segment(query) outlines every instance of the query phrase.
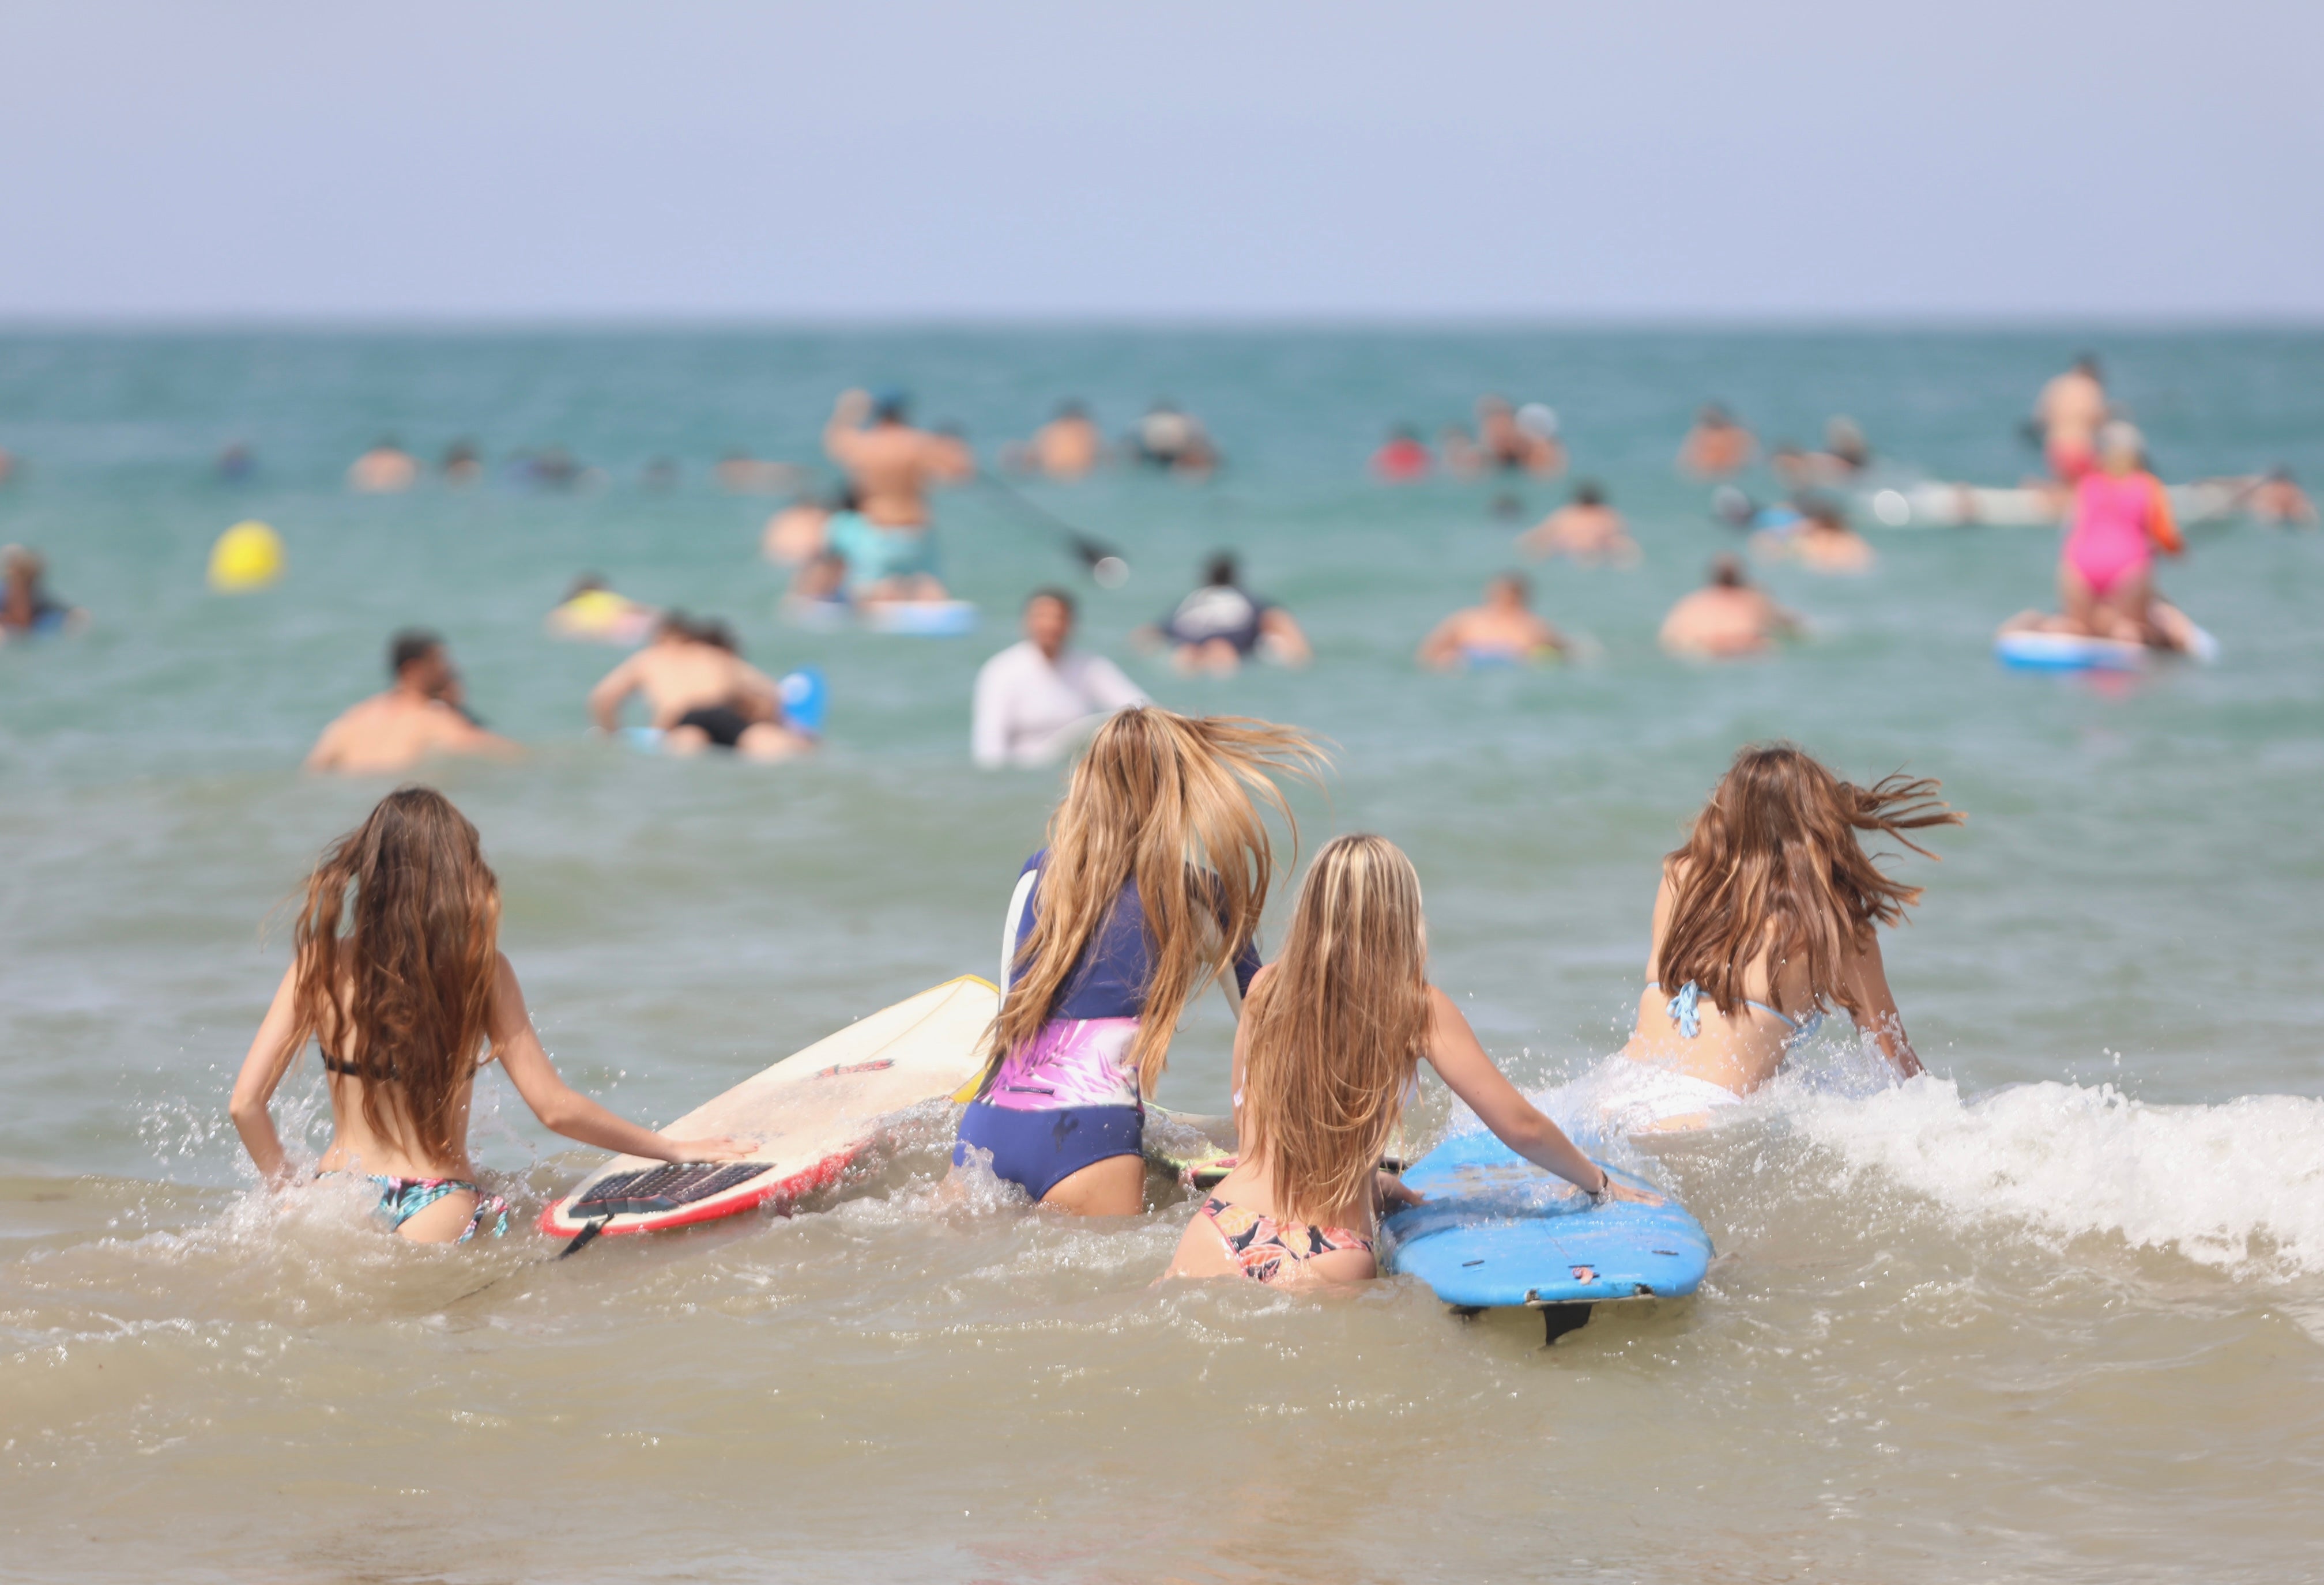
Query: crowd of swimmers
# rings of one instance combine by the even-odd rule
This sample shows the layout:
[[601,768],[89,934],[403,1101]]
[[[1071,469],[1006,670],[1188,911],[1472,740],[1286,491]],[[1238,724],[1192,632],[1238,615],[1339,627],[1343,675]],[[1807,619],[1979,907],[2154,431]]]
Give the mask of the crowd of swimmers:
[[[1425,1065],[1508,1148],[1594,1200],[1655,1198],[1618,1182],[1503,1075],[1430,969],[1421,880],[1408,857],[1382,835],[1338,835],[1309,862],[1271,962],[1259,928],[1281,872],[1275,827],[1299,840],[1285,784],[1319,779],[1329,762],[1315,741],[1294,728],[1249,718],[1189,716],[1136,703],[1109,715],[1076,763],[1038,846],[1013,878],[992,878],[1004,924],[1003,993],[956,1131],[954,1174],[989,1174],[1057,1214],[1130,1218],[1150,1209],[1143,1124],[1185,1011],[1214,985],[1238,1021],[1226,1095],[1238,1139],[1229,1172],[1195,1206],[1166,1274],[1296,1286],[1376,1276],[1382,1215],[1418,1198],[1382,1166]],[[230,1116],[265,1182],[281,1190],[315,1176],[361,1176],[382,1223],[412,1240],[447,1242],[505,1230],[509,1209],[468,1154],[470,1097],[480,1069],[497,1061],[544,1127],[580,1143],[671,1162],[721,1162],[750,1155],[756,1139],[673,1138],[626,1121],[567,1087],[541,1047],[498,934],[500,895],[476,830],[438,791],[407,786],[327,849],[307,883],[286,970],[233,1086]],[[1846,1016],[1904,1080],[1921,1071],[1886,978],[1879,936],[1922,898],[1866,853],[1864,839],[1886,836],[1927,857],[1917,834],[1960,821],[1928,779],[1850,784],[1795,746],[1744,748],[1661,866],[1654,888],[1634,1030],[1595,1088],[1604,1134],[1646,1138],[1703,1127],[1765,1085],[1826,1017]],[[292,1160],[272,1123],[271,1099],[310,1043],[319,1051],[333,1113],[331,1143],[311,1166]]]

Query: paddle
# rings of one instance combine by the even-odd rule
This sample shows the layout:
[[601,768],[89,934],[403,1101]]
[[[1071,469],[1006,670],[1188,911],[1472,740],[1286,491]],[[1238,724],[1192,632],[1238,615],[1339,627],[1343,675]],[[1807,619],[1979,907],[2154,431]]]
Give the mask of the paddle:
[[981,471],[974,478],[1023,514],[1038,520],[1062,537],[1067,548],[1081,560],[1093,580],[1102,587],[1111,589],[1121,587],[1130,578],[1130,565],[1119,550],[1108,543],[1085,533],[1029,499],[1000,478]]

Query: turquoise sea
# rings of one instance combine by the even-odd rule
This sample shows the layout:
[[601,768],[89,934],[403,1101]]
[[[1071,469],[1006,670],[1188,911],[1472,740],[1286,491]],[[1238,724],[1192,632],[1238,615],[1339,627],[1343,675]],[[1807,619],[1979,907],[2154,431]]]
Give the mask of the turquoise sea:
[[[2091,347],[2172,481],[2287,465],[2324,481],[2324,333],[2308,331],[897,328],[0,333],[0,539],[39,546],[88,631],[0,652],[0,1579],[1020,1579],[2190,1580],[2313,1578],[2324,1468],[2324,536],[2202,522],[2162,586],[2222,640],[2220,661],[2104,683],[2004,671],[1988,651],[1995,623],[2049,597],[2056,538],[2045,530],[1882,530],[1868,577],[1763,573],[1813,632],[1771,660],[1711,669],[1656,651],[1660,615],[1735,539],[1671,459],[1696,405],[1723,400],[1767,439],[1813,443],[1832,413],[1863,424],[1886,479],[2013,483],[2037,463],[2015,431],[2041,381]],[[958,422],[986,460],[1071,394],[1117,432],[1165,396],[1204,420],[1229,465],[1200,485],[1124,472],[1022,495],[1128,553],[1128,586],[1079,589],[1084,636],[1173,707],[1288,720],[1333,740],[1336,772],[1298,802],[1305,838],[1373,828],[1411,852],[1427,889],[1434,971],[1508,1071],[1550,1103],[1622,1041],[1638,993],[1657,862],[1739,744],[1788,736],[1849,776],[1935,775],[1971,821],[1900,868],[1930,893],[1886,952],[1929,1079],[1894,1088],[1835,1030],[1736,1124],[1643,1165],[1699,1213],[1722,1254],[1698,1298],[1610,1313],[1547,1350],[1525,1316],[1454,1322],[1425,1292],[1388,1283],[1351,1300],[1150,1286],[1191,1207],[1081,1226],[938,1191],[949,1120],[918,1118],[872,1171],[803,1213],[544,1265],[532,1236],[456,1251],[409,1249],[318,1197],[287,1210],[254,1193],[224,1100],[285,957],[281,905],[319,849],[393,783],[316,779],[298,761],[333,714],[380,684],[387,634],[414,622],[447,633],[481,714],[529,748],[521,763],[428,769],[480,826],[505,890],[503,940],[559,1066],[617,1109],[661,1120],[854,1018],[958,972],[992,972],[1000,909],[1061,785],[1056,772],[978,773],[967,760],[969,682],[1033,585],[1079,578],[1041,515],[981,484],[938,501],[947,579],[985,613],[973,638],[927,641],[787,627],[757,533],[779,498],[724,493],[711,471],[728,451],[813,464],[833,394],[850,384],[908,386],[926,420]],[[827,751],[794,766],[662,761],[588,737],[581,698],[615,652],[547,640],[540,618],[585,568],[641,599],[729,617],[761,666],[819,665],[834,698]],[[1446,677],[1413,664],[1420,635],[1477,591],[1564,486],[1502,479],[1377,486],[1363,464],[1390,422],[1461,422],[1481,391],[1554,406],[1581,475],[1604,480],[1646,549],[1639,570],[1536,569],[1536,607],[1593,643],[1584,664]],[[1308,628],[1315,665],[1194,682],[1128,647],[1222,547]],[[540,1131],[495,1073],[480,1090],[479,1157],[532,1212],[591,1159]],[[475,486],[352,496],[346,464],[388,433],[429,460],[468,437],[489,467]],[[245,517],[281,530],[290,571],[271,592],[221,597],[201,577],[210,540]],[[1181,1037],[1162,1099],[1223,1110],[1227,1021],[1214,1003]],[[507,465],[558,445],[590,470],[574,489],[529,486]],[[285,1092],[319,1143],[313,1064]],[[257,459],[239,484],[212,467],[233,441]],[[1455,1126],[1434,1092],[1414,1132]]]

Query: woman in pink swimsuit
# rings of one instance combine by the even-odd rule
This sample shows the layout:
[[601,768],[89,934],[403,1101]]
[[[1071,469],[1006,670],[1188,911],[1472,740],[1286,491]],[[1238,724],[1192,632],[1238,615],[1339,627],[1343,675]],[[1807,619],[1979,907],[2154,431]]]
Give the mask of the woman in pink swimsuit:
[[2165,642],[2153,622],[2153,548],[2176,557],[2183,548],[2163,486],[2143,465],[2143,438],[2130,424],[2114,420],[2099,431],[2097,467],[2083,475],[2075,485],[2070,529],[2063,548],[2058,577],[2066,626],[2089,635],[2144,644]]

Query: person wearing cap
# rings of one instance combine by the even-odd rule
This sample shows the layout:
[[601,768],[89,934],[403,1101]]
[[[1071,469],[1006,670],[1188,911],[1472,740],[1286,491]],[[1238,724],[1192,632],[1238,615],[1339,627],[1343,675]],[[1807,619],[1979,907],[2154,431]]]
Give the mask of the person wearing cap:
[[974,684],[971,749],[975,764],[983,769],[1048,765],[1065,758],[1114,711],[1148,702],[1147,697],[1111,660],[1071,645],[1076,611],[1070,594],[1049,586],[1033,591],[1025,603],[1021,641],[992,656],[979,670]]
[[840,396],[824,435],[825,452],[846,474],[859,502],[855,511],[835,513],[826,527],[826,541],[848,564],[847,594],[858,603],[944,600],[949,596],[940,580],[927,492],[934,484],[964,481],[974,475],[975,462],[966,445],[956,437],[922,430],[908,424],[906,394],[893,390],[875,395],[852,389]]

